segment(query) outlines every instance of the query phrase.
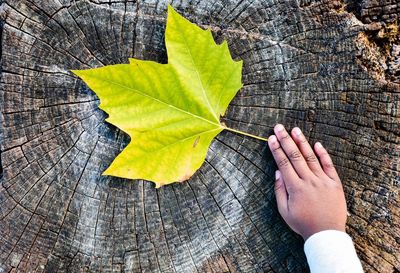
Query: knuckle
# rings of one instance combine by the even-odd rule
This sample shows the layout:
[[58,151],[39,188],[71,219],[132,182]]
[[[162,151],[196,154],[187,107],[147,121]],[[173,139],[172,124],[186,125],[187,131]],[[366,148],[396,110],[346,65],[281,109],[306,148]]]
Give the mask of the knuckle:
[[303,146],[307,144],[308,143],[307,139],[304,138],[299,140],[299,145],[302,145]]
[[325,168],[330,169],[335,169],[335,168],[332,162],[326,162],[324,165]]
[[300,144],[306,144],[308,142],[306,138],[302,137],[304,138],[302,138],[299,140]]
[[316,156],[312,153],[308,154],[307,154],[305,158],[307,162],[312,163],[317,162],[317,160]]
[[300,191],[300,187],[298,185],[294,184],[295,185],[291,184],[290,185],[286,185],[286,189],[288,193],[290,193],[292,199],[295,198],[296,198],[296,196],[299,192]]
[[282,142],[284,140],[286,140],[290,138],[290,135],[286,133],[286,134],[281,137]]
[[282,190],[283,186],[283,184],[281,183],[275,183],[274,190],[277,192],[281,190]]
[[278,166],[281,167],[287,167],[289,163],[289,160],[286,158],[281,159],[278,163]]
[[276,152],[282,148],[279,146],[274,148],[273,147],[272,152]]
[[320,185],[319,181],[320,182],[318,177],[314,176],[312,176],[308,181],[308,182],[312,187],[316,188]]
[[301,159],[302,155],[301,154],[298,150],[295,150],[289,153],[289,158],[293,160],[297,160]]

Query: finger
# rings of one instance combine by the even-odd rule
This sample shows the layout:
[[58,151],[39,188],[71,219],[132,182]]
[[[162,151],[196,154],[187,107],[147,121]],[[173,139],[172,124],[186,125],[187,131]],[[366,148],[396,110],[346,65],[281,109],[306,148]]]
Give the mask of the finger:
[[282,149],[275,135],[273,135],[269,137],[268,142],[269,147],[277,164],[284,181],[286,181],[286,188],[290,193],[290,188],[291,188],[296,185],[291,181],[297,181],[299,178],[297,174],[286,155]]
[[294,140],[302,154],[310,169],[315,175],[323,174],[324,172],[312,148],[302,132],[299,127],[295,127],[292,131],[291,134]]
[[311,173],[311,172],[303,156],[299,150],[296,144],[290,136],[282,124],[277,124],[274,129],[276,135],[285,153],[289,159],[294,168],[300,177],[304,178]]
[[340,183],[340,179],[333,164],[332,160],[327,151],[322,145],[320,142],[317,142],[314,147],[315,151],[319,158],[323,169],[326,174],[332,179]]
[[279,212],[282,216],[284,219],[288,209],[288,196],[285,185],[283,179],[279,170],[277,170],[275,174],[275,180],[276,178],[274,190],[275,188],[275,194],[277,202],[277,205]]

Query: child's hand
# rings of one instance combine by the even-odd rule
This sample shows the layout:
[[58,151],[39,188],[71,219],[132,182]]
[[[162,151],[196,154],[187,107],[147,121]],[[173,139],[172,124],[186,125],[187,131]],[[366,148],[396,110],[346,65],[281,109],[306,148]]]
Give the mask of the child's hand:
[[268,143],[279,169],[276,173],[276,179],[275,190],[278,207],[279,212],[288,225],[297,233],[301,235],[305,240],[313,234],[323,230],[333,229],[345,232],[345,228],[347,213],[345,198],[340,179],[332,163],[330,156],[320,143],[316,143],[313,150],[299,128],[294,128],[290,136],[282,124],[277,124],[274,129],[275,135],[269,136]]

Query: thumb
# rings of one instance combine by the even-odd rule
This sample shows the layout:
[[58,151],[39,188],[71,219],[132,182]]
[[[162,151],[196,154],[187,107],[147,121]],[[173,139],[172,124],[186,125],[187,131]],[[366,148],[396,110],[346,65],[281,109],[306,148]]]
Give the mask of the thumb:
[[275,194],[277,202],[278,210],[282,217],[287,214],[286,213],[288,208],[288,196],[285,185],[283,179],[279,170],[278,169],[275,173],[275,180],[276,178],[275,185]]

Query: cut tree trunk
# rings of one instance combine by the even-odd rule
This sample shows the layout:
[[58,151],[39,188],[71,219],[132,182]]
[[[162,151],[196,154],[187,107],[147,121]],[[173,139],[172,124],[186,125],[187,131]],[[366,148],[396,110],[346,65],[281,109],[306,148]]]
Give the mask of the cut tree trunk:
[[[130,57],[167,63],[164,36],[167,1],[7,0],[1,6],[1,44],[0,131],[2,177],[0,181],[0,272],[307,272],[308,268],[303,252],[303,241],[288,228],[278,214],[273,191],[275,165],[265,142],[224,131],[213,141],[204,164],[189,181],[155,189],[153,183],[100,175],[129,141],[127,135],[104,121],[106,114],[98,109],[99,100],[87,86],[69,71],[118,63],[127,63]],[[230,105],[224,120],[231,127],[266,137],[278,121],[289,127],[300,126],[312,142],[320,141],[330,150],[343,182],[348,204],[348,228],[366,272],[400,272],[400,160],[400,60],[399,23],[400,3],[396,0],[334,1],[288,0],[182,1],[171,2],[177,11],[203,28],[210,27],[218,43],[227,40],[234,59],[244,61],[243,76],[244,86]]]

